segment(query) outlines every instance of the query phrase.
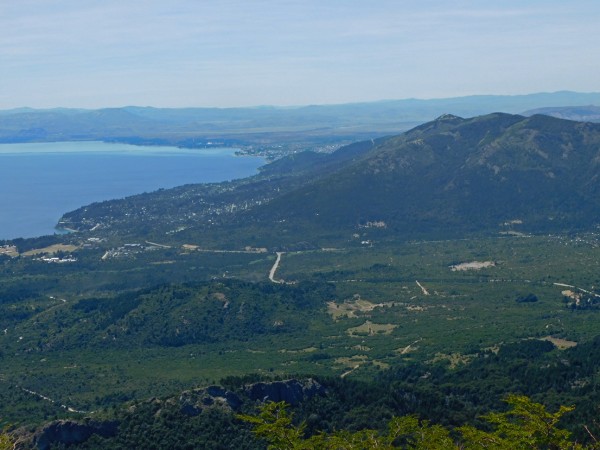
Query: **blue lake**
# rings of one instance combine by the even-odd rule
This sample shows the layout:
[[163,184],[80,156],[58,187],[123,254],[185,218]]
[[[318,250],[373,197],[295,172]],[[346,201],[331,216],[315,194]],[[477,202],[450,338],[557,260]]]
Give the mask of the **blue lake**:
[[202,149],[194,150],[169,147],[137,146],[96,142],[66,142],[56,143],[0,144],[0,239],[13,239],[19,237],[32,237],[56,233],[54,227],[64,213],[93,202],[124,197],[135,194],[192,183],[216,182],[246,177],[257,173],[257,169],[266,162],[262,159],[254,157],[238,157],[234,155],[235,149]]

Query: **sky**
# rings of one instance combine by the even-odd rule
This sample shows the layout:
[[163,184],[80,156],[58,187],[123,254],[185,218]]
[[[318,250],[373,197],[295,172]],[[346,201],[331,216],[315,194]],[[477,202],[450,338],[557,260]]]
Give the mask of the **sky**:
[[600,0],[585,0],[199,0],[0,0],[0,110],[26,106],[38,108],[65,107],[95,108],[131,105],[165,107],[233,107],[237,106],[330,104],[411,98],[443,98],[483,94],[520,94],[566,90],[582,92],[600,92]]

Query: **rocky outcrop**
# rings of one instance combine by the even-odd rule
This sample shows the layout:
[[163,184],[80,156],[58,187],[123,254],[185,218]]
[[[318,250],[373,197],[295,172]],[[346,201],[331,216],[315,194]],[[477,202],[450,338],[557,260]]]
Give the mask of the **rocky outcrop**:
[[60,420],[49,423],[23,443],[25,446],[20,448],[33,448],[41,450],[46,450],[50,448],[54,445],[62,445],[67,446],[84,442],[95,434],[105,437],[110,437],[116,435],[118,431],[118,422],[114,421],[103,422],[91,421],[86,421],[82,423],[69,420]]
[[291,405],[296,405],[303,401],[318,395],[322,396],[326,394],[326,389],[314,379],[310,378],[305,380],[301,381],[295,379],[265,383],[265,382],[254,383],[245,387],[245,392],[248,397],[253,400],[279,402],[283,401]]
[[[220,386],[212,386],[182,392],[180,396],[163,400],[153,398],[148,400],[154,407],[155,417],[160,416],[163,411],[173,411],[178,409],[182,414],[192,417],[200,415],[204,411],[210,408],[220,408],[228,412],[239,411],[242,405],[242,400],[284,402],[294,406],[317,395],[324,396],[327,390],[315,380],[310,378],[305,380],[292,379],[288,380],[271,382],[259,382],[246,385],[240,396]],[[95,434],[105,437],[117,436],[119,421],[108,421],[104,422],[87,419],[82,421],[65,420],[53,421],[32,433],[28,430],[22,429],[13,436],[17,442],[16,449],[30,449],[47,450],[54,447],[67,447],[71,445],[83,443]],[[129,415],[136,415],[137,406],[133,405],[127,409]]]
[[210,386],[205,388],[182,392],[179,399],[180,411],[184,414],[190,416],[195,416],[201,413],[205,409],[211,407],[220,407],[229,410],[237,411],[241,405],[241,400],[237,395],[219,386]]

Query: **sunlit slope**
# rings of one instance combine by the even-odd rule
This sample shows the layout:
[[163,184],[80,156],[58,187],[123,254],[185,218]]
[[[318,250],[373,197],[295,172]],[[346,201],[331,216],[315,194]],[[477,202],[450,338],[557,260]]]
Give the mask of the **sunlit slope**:
[[415,233],[432,232],[456,235],[472,231],[498,232],[504,223],[511,223],[526,231],[560,230],[585,228],[595,224],[600,205],[598,194],[598,163],[600,156],[600,125],[567,121],[540,115],[527,118],[515,115],[492,114],[467,120],[447,115],[383,142],[356,162],[297,190],[285,194],[265,205],[247,213],[245,219],[265,223],[304,223],[313,230],[348,230],[377,223],[389,233]]

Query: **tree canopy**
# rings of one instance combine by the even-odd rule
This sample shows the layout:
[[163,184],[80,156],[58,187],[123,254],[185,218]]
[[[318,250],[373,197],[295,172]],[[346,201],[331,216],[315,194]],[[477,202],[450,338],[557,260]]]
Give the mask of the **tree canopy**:
[[462,426],[453,432],[439,425],[432,424],[413,415],[391,418],[385,431],[366,429],[354,432],[346,431],[338,431],[331,433],[320,433],[306,437],[306,423],[295,425],[291,414],[284,402],[274,403],[267,403],[261,407],[258,415],[238,415],[240,419],[253,425],[255,436],[267,442],[269,450],[302,450],[314,449],[331,450],[336,449],[353,450],[377,448],[382,449],[404,448],[413,450],[478,449],[508,450],[543,449],[551,450],[600,448],[596,445],[585,447],[570,440],[570,433],[557,425],[561,417],[575,408],[563,405],[555,412],[549,412],[544,405],[534,402],[526,396],[510,395],[505,399],[510,408],[504,412],[495,412],[482,417],[490,426],[490,430],[484,430],[470,426]]

